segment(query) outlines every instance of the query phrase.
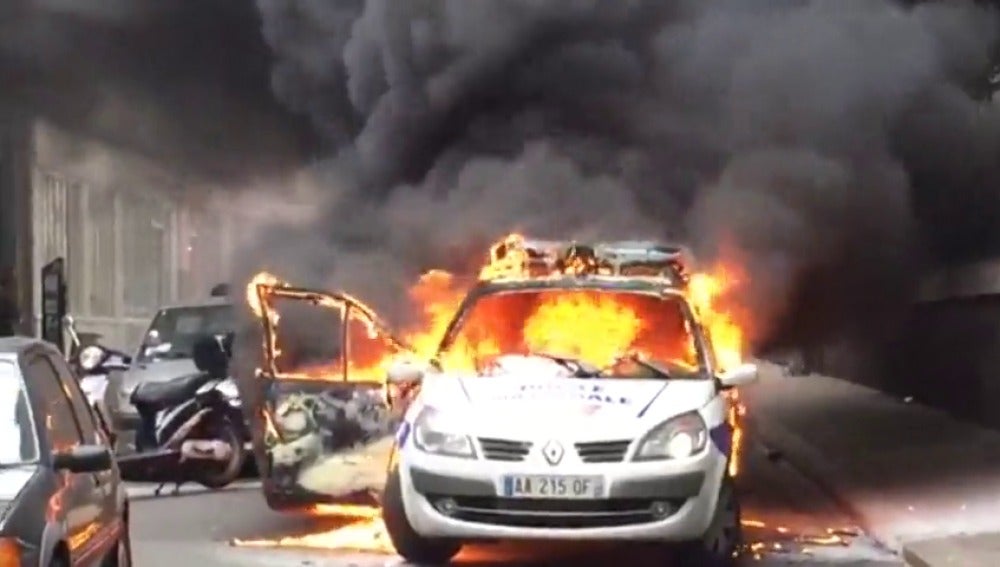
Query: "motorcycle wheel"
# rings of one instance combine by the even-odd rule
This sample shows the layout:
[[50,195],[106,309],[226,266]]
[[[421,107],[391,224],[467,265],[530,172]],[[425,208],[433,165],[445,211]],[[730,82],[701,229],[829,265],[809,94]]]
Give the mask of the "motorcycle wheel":
[[229,460],[223,464],[213,463],[205,465],[199,472],[196,479],[198,483],[210,489],[220,489],[227,486],[240,477],[246,461],[247,455],[239,430],[230,420],[226,419],[220,421],[213,427],[209,428],[212,434],[212,438],[217,439],[229,444],[232,452]]

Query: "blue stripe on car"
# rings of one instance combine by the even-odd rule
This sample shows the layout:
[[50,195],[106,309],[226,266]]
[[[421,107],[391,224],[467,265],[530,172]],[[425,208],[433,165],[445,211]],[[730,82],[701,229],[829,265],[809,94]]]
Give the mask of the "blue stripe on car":
[[399,448],[403,448],[409,436],[411,429],[409,422],[403,421],[397,431],[396,438],[396,443]]
[[731,456],[733,441],[733,430],[728,421],[724,421],[709,431],[709,435],[712,443],[717,447],[720,452],[728,458]]

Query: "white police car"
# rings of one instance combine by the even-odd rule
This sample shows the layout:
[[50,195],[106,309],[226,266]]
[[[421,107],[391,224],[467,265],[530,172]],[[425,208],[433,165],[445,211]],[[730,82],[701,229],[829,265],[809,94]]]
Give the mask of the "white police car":
[[[437,359],[428,367],[399,363],[389,371],[389,384],[413,394],[399,430],[382,503],[385,525],[396,550],[407,560],[419,563],[449,562],[467,541],[506,539],[617,540],[661,542],[685,565],[726,565],[733,559],[740,539],[739,507],[727,469],[732,453],[732,426],[727,420],[730,401],[724,390],[754,381],[757,368],[748,363],[721,374],[716,368],[712,346],[682,290],[656,279],[597,277],[490,281],[469,293],[446,333]],[[624,356],[605,368],[527,348],[519,314],[551,294],[608,294],[641,304],[657,326],[646,330],[629,345],[645,355]],[[505,329],[489,343],[502,355],[481,363],[475,371],[448,365],[456,349],[465,349],[488,328]],[[567,321],[568,332],[583,332],[579,321]],[[610,328],[604,340],[615,340]]]

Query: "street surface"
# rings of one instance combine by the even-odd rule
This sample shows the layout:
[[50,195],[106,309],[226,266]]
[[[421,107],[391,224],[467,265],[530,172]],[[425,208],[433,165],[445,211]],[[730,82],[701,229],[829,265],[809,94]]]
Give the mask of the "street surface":
[[[294,566],[371,567],[403,564],[398,557],[382,553],[352,551],[347,549],[305,549],[232,546],[232,539],[256,540],[332,532],[351,523],[351,518],[316,518],[280,515],[267,509],[256,482],[245,482],[221,492],[210,493],[195,487],[185,487],[179,496],[152,497],[152,486],[137,485],[130,489],[133,498],[132,531],[135,564],[140,567],[173,567],[184,564],[207,567]],[[860,534],[849,519],[832,501],[767,448],[752,442],[744,449],[743,470],[740,477],[749,550],[744,563],[772,567],[784,565],[901,566],[901,561]],[[499,545],[475,547],[464,551],[457,562],[468,565],[535,565],[539,567],[566,565],[607,565],[627,558],[630,565],[662,566],[656,554],[626,546],[586,546],[562,544]],[[363,535],[371,530],[363,530],[357,541],[372,542]],[[312,539],[328,540],[330,536],[319,535]]]

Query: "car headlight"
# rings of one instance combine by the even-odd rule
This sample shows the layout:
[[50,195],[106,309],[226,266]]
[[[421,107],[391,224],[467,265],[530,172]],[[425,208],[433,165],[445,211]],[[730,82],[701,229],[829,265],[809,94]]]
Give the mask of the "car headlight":
[[655,427],[645,435],[633,460],[683,459],[697,454],[705,448],[708,438],[707,428],[704,421],[698,413],[692,412],[671,419]]
[[97,367],[105,357],[105,350],[99,346],[93,345],[85,347],[81,350],[78,356],[79,365],[84,370],[88,371]]
[[449,419],[438,410],[427,406],[419,415],[415,421],[413,431],[413,442],[419,449],[428,453],[440,455],[467,458],[475,458],[475,450],[468,435],[459,432],[461,428],[459,424]]

